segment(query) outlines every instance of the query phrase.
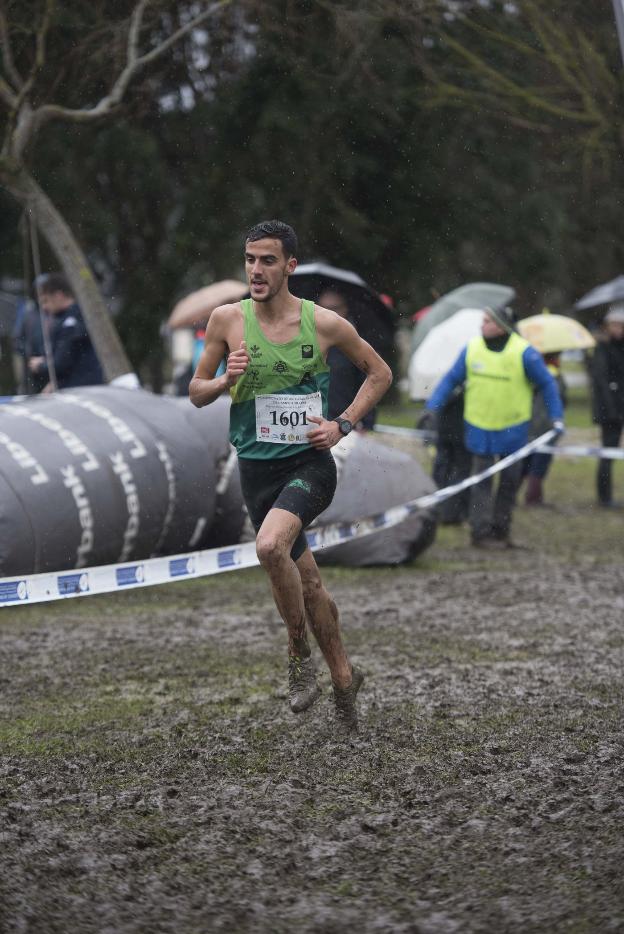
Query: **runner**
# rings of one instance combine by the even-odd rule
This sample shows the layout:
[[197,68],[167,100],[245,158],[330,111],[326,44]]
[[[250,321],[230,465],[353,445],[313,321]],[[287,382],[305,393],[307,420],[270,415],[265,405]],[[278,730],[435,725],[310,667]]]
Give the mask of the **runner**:
[[[342,642],[336,605],[323,585],[316,562],[307,545],[304,529],[331,503],[336,485],[336,467],[330,451],[381,398],[392,381],[391,371],[370,345],[361,339],[352,325],[335,313],[290,294],[287,277],[296,269],[297,237],[292,227],[277,220],[260,223],[248,232],[245,243],[245,263],[251,298],[215,308],[206,330],[205,347],[190,385],[190,399],[198,408],[210,404],[227,390],[231,394],[230,437],[237,451],[243,494],[257,534],[256,547],[259,560],[269,576],[276,605],[288,631],[290,709],[303,712],[320,694],[307,636],[308,623],[331,672],[338,732],[346,736],[357,730],[356,696],[364,678],[362,672],[351,665]],[[326,420],[329,369],[325,360],[330,347],[338,347],[367,375],[352,404],[336,420]],[[227,357],[226,373],[215,376],[224,353]]]

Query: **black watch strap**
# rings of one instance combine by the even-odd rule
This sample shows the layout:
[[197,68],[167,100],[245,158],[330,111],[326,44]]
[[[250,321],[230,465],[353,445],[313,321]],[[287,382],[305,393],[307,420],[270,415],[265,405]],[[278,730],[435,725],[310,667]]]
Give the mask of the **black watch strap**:
[[353,430],[353,426],[351,422],[347,419],[343,418],[336,418],[332,420],[334,420],[338,425],[340,431],[343,436],[347,435]]

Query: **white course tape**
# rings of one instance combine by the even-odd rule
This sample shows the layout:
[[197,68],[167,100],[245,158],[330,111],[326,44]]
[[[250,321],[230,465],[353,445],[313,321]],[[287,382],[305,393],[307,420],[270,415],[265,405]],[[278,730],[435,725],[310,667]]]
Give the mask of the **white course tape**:
[[620,460],[624,460],[624,449],[620,448],[602,448],[598,446],[569,445],[563,446],[541,445],[537,450],[538,453],[548,453],[557,455],[571,457],[589,457],[601,459]]
[[[575,457],[590,457],[602,459],[624,460],[624,448],[604,448],[597,446],[575,445],[555,445],[541,444],[533,451],[537,453],[548,453],[560,456]],[[437,439],[437,432],[382,424],[375,425],[374,431],[385,434],[416,438],[434,443]]]
[[437,432],[404,427],[381,424],[375,424],[374,431],[378,433],[417,438],[425,440],[435,439],[437,436]]
[[[171,556],[154,558],[120,564],[0,579],[0,606],[29,604],[97,594],[104,594],[191,578],[201,577],[258,565],[254,541],[241,544]],[[357,519],[350,523],[339,523],[310,529],[306,532],[309,546],[313,551],[347,542],[399,524],[419,510],[433,506],[509,466],[552,438],[556,432],[550,431],[516,452],[501,460],[486,470],[459,483],[386,510],[377,514]]]

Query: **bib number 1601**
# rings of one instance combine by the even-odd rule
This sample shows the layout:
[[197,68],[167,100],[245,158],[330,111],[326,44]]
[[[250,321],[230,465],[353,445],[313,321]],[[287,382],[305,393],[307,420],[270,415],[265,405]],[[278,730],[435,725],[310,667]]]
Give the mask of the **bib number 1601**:
[[288,412],[284,411],[270,410],[269,413],[271,417],[273,426],[291,427],[306,426],[308,425],[306,410],[298,411],[292,411]]

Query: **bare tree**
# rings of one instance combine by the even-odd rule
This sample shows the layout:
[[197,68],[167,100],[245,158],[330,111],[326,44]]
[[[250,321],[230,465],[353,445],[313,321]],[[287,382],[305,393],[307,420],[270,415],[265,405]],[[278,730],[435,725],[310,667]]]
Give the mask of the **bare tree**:
[[[39,0],[29,3],[0,0],[0,112],[5,112],[4,132],[0,154],[0,184],[29,212],[57,258],[73,289],[108,381],[130,374],[132,369],[83,250],[62,214],[38,183],[30,167],[31,157],[37,138],[47,124],[56,121],[78,124],[86,124],[109,118],[119,110],[133,81],[150,65],[165,55],[172,47],[219,13],[232,0],[218,0],[209,5],[195,4],[185,10],[159,0],[131,0],[125,17],[107,21],[107,29],[96,17],[86,24],[81,46],[85,85],[89,90],[98,89],[100,94],[93,104],[76,106],[57,102],[68,96],[63,84],[63,51],[53,40],[59,41],[67,14],[56,0]],[[108,71],[112,61],[114,73],[102,78],[102,42],[108,54]],[[97,47],[101,50],[99,57],[89,53]],[[86,5],[93,11],[98,3]]]
[[[622,84],[614,68],[609,64],[599,36],[589,31],[577,8],[571,7],[559,11],[534,0],[523,0],[508,9],[484,10],[467,3],[453,19],[458,29],[447,27],[438,34],[438,47],[442,55],[433,54],[423,68],[430,82],[429,108],[441,106],[486,113],[522,130],[556,138],[572,129],[575,134],[575,144],[582,152],[585,177],[597,163],[603,169],[619,161],[624,142],[619,112],[622,100]],[[589,8],[582,16],[592,18]]]

